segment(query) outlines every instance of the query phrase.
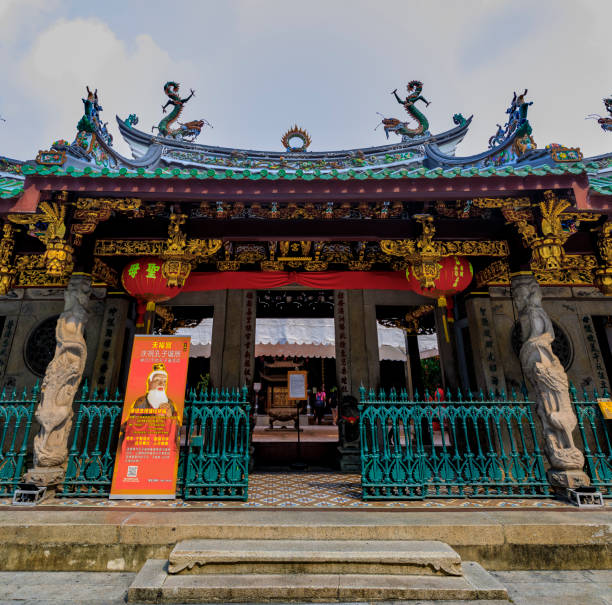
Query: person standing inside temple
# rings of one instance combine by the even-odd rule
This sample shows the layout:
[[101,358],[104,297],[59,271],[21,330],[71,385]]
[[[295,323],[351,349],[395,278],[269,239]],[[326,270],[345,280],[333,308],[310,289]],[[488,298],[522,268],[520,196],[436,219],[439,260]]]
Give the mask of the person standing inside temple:
[[338,392],[337,387],[333,387],[330,391],[329,404],[331,411],[333,424],[336,425],[338,424]]
[[314,413],[317,424],[321,425],[324,416],[327,400],[325,389],[325,385],[322,385],[321,389],[316,393],[314,409]]

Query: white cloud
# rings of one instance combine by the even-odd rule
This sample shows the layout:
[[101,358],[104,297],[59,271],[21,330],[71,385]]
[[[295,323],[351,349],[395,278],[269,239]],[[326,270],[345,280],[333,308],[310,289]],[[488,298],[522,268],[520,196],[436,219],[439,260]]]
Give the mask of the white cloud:
[[[142,119],[144,125],[155,122],[160,114],[159,105],[164,99],[160,83],[171,77],[180,78],[182,72],[189,70],[188,66],[172,60],[166,51],[159,47],[149,35],[138,35],[129,46],[117,37],[105,23],[96,19],[59,20],[38,36],[19,65],[19,84],[17,88],[21,101],[25,99],[31,103],[34,112],[30,120],[36,125],[35,144],[44,147],[59,138],[72,139],[76,132],[75,127],[83,111],[81,98],[85,96],[85,87],[98,88],[100,102],[104,109],[103,118],[114,126],[115,112],[124,114],[137,113]],[[128,152],[123,145],[121,151]]]
[[[171,79],[198,90],[183,116],[187,119],[208,118],[215,127],[202,133],[200,142],[217,145],[279,150],[281,134],[296,122],[311,132],[314,149],[333,149],[384,144],[384,132],[373,130],[379,120],[376,111],[401,118],[403,110],[388,93],[395,88],[403,92],[407,80],[420,79],[425,83],[423,95],[433,103],[425,110],[434,133],[451,128],[453,113],[476,114],[471,131],[459,150],[464,155],[484,150],[497,122],[502,122],[513,91],[529,88],[530,116],[538,146],[553,142],[580,146],[589,155],[609,151],[612,137],[585,116],[603,111],[601,97],[612,92],[610,63],[605,56],[610,32],[604,17],[609,3],[597,0],[492,2],[485,0],[458,2],[389,0],[378,6],[368,0],[310,0],[307,4],[273,0],[243,0],[224,3],[176,2],[173,12],[181,17],[180,27],[168,29],[168,12],[155,5],[137,18],[132,3],[120,13],[110,0],[92,18],[77,18],[85,9],[75,2],[60,21],[48,22],[13,48],[13,56],[0,67],[1,81],[12,83],[0,91],[0,112],[8,121],[0,124],[1,153],[28,158],[57,138],[73,138],[86,85],[98,87],[105,118],[114,128],[114,115],[138,114],[140,128],[146,131],[160,120],[164,81]],[[26,27],[22,14],[15,16],[17,1],[3,0],[10,3],[12,19]],[[36,15],[43,3],[29,0]]]
[[61,0],[0,0],[0,48],[6,49],[16,43],[21,38],[28,35],[38,24],[41,18],[58,9],[61,5]]

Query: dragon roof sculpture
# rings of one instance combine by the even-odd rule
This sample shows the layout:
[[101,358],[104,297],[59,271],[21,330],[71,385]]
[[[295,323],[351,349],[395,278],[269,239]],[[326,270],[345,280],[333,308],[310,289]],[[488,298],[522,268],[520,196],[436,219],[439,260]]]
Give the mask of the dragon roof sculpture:
[[612,132],[612,95],[611,95],[603,99],[604,104],[605,108],[609,115],[610,116],[602,116],[598,114],[592,114],[586,117],[589,119],[596,119],[598,123],[604,131]]
[[[179,123],[185,105],[193,96],[193,89],[187,97],[180,98],[178,82],[168,81],[163,88],[169,99],[162,108],[172,107],[172,111],[155,126],[156,134],[150,134],[136,128],[138,117],[132,112],[125,121],[117,117],[119,131],[131,149],[132,158],[125,157],[115,150],[106,124],[102,119],[98,91],[87,88],[83,115],[77,125],[77,134],[72,144],[60,138],[47,150],[40,151],[35,161],[5,164],[3,197],[13,197],[17,192],[19,180],[36,167],[45,170],[54,168],[73,175],[97,172],[103,175],[180,175],[193,177],[203,174],[208,178],[379,178],[461,176],[488,176],[510,168],[518,175],[544,167],[556,170],[564,167],[585,171],[580,150],[555,144],[537,149],[527,111],[532,102],[526,100],[527,90],[514,94],[506,113],[506,119],[489,141],[489,148],[479,154],[457,158],[454,150],[466,135],[472,120],[459,113],[453,115],[453,128],[431,135],[429,121],[414,105],[419,101],[430,104],[422,95],[423,83],[415,79],[407,84],[408,95],[404,100],[393,90],[395,98],[417,122],[416,128],[392,117],[383,119],[387,137],[391,131],[401,137],[400,141],[378,146],[344,150],[308,151],[309,134],[294,126],[283,138],[284,150],[274,151],[240,149],[200,144],[193,142],[206,120]],[[610,171],[608,155],[597,158],[597,174]],[[289,145],[291,136],[299,132],[304,146]],[[608,182],[598,186],[603,194],[608,188]],[[397,124],[385,124],[385,120],[396,120]]]

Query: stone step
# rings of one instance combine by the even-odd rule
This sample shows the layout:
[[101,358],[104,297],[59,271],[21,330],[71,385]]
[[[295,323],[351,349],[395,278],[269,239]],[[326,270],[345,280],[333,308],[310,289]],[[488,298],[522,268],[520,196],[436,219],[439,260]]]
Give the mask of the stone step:
[[440,541],[372,540],[248,540],[198,539],[179,542],[169,555],[169,573],[210,574],[283,574],[290,573],[325,574],[440,575],[461,576],[461,557],[448,545]]
[[425,576],[330,574],[247,574],[171,575],[167,574],[167,561],[159,559],[150,559],[143,567],[128,590],[128,602],[153,603],[252,602],[287,602],[293,600],[308,602],[323,601],[332,602],[408,600],[507,600],[508,596],[505,587],[489,574],[478,563],[468,562],[463,564],[464,576]]

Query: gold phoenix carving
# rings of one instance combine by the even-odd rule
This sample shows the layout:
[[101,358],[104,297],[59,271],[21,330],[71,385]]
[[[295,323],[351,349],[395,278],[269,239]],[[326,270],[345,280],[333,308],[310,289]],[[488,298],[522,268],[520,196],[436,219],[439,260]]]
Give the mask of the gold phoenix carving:
[[[567,200],[559,197],[551,190],[543,192],[544,200],[536,204],[532,204],[529,198],[479,198],[472,201],[476,207],[483,208],[499,209],[508,223],[513,224],[521,236],[524,246],[532,251],[530,266],[539,283],[543,285],[593,285],[593,271],[597,265],[595,257],[591,255],[568,255],[565,251],[564,246],[569,237],[573,234],[580,222],[597,221],[601,215],[587,212],[565,212],[572,204]],[[489,279],[486,268],[477,277],[477,283],[483,286],[496,278]],[[610,283],[612,287],[612,270]]]
[[[41,202],[37,212],[32,214],[9,214],[8,219],[13,223],[28,226],[28,234],[40,240],[46,247],[44,258],[46,270],[49,277],[54,278],[64,277],[72,273],[74,262],[73,255],[74,249],[66,240],[66,227],[65,223],[66,213],[66,204],[57,202]],[[63,202],[67,199],[65,195],[57,196]]]

